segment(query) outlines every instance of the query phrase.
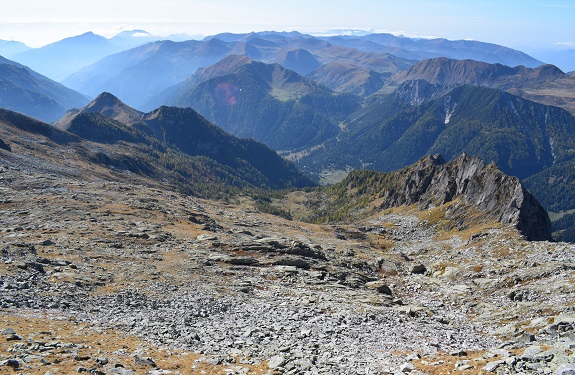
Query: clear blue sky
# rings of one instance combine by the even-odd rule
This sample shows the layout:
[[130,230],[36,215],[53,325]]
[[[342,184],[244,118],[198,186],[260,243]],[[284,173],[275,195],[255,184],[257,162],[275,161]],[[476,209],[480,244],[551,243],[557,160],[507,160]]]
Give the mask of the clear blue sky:
[[211,0],[207,1],[185,0],[103,0],[91,2],[72,0],[19,0],[4,3],[0,15],[0,39],[21,41],[35,47],[88,31],[109,37],[120,31],[141,28],[157,35],[180,33],[208,35],[226,31],[243,32],[269,30],[288,31],[295,30],[311,33],[318,33],[333,29],[359,29],[422,37],[441,37],[449,39],[471,39],[496,43],[512,47],[547,48],[559,47],[575,49],[575,0],[480,0],[476,1],[368,0],[351,1],[347,0],[293,0],[280,2],[271,0]]

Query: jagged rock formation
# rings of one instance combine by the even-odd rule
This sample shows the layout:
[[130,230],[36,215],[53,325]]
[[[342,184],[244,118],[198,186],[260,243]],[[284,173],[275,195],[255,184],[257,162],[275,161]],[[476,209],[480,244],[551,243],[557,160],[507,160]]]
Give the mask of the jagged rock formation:
[[479,159],[464,154],[448,163],[439,155],[425,157],[413,166],[398,172],[398,176],[404,176],[397,181],[406,188],[404,191],[386,190],[386,200],[389,206],[397,205],[403,200],[403,204],[412,204],[417,203],[420,208],[425,209],[458,200],[451,210],[450,215],[454,217],[462,214],[466,206],[472,206],[485,213],[490,217],[504,224],[513,225],[530,240],[551,240],[550,220],[546,211],[526,189],[518,178],[504,175],[493,162],[487,165]]
[[487,165],[480,159],[463,154],[447,164],[440,155],[427,156],[416,163],[396,172],[386,173],[367,171],[354,171],[338,185],[334,186],[331,190],[340,194],[332,204],[332,211],[338,203],[362,200],[367,196],[371,202],[378,202],[377,209],[414,205],[423,210],[449,204],[444,215],[458,227],[467,227],[476,218],[473,212],[481,212],[481,220],[492,220],[514,227],[529,240],[551,240],[551,227],[547,212],[525,188],[518,178],[506,175],[493,163]]

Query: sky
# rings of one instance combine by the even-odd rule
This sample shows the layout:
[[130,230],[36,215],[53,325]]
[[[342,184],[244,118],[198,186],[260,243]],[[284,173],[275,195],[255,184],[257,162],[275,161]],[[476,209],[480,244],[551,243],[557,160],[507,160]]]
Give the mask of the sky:
[[0,39],[21,41],[32,47],[38,47],[61,39],[91,31],[109,38],[124,30],[143,29],[155,35],[166,36],[171,34],[210,35],[222,32],[245,32],[271,30],[280,31],[297,31],[314,34],[326,33],[331,30],[364,30],[372,32],[384,32],[412,37],[439,37],[453,40],[466,39],[495,43],[518,49],[575,49],[575,0],[484,0],[470,1],[441,0],[435,1],[409,0],[292,0],[288,1],[260,0],[102,0],[89,2],[80,0],[23,0],[13,1],[3,0],[0,16]]

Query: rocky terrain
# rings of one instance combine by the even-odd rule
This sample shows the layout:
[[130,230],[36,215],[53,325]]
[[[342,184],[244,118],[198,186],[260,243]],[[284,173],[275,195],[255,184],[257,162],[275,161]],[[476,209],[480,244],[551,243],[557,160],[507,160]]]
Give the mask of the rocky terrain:
[[[414,205],[385,209],[356,222],[319,225],[284,219],[256,211],[251,198],[238,196],[226,203],[198,199],[148,185],[144,179],[94,177],[84,178],[70,170],[33,164],[0,149],[0,374],[402,374],[490,373],[511,374],[575,374],[574,246],[566,243],[527,242],[513,226],[485,220],[461,229],[446,224],[445,209],[442,205],[421,209]],[[292,201],[302,198],[300,210],[306,207],[302,192],[289,193]]]

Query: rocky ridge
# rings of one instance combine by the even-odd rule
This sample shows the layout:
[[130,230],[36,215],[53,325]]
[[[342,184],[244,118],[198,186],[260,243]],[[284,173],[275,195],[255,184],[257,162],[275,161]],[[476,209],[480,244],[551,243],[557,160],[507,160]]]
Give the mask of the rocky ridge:
[[451,224],[461,229],[489,220],[514,227],[529,240],[551,240],[551,226],[549,217],[546,211],[526,189],[518,178],[505,175],[492,163],[487,165],[480,159],[463,154],[448,163],[439,155],[426,156],[413,165],[404,168],[396,172],[354,171],[340,183],[326,190],[332,201],[316,210],[317,214],[332,216],[343,208],[365,213],[371,213],[395,207],[416,205],[420,210],[427,210],[444,206],[445,218],[450,220]]

